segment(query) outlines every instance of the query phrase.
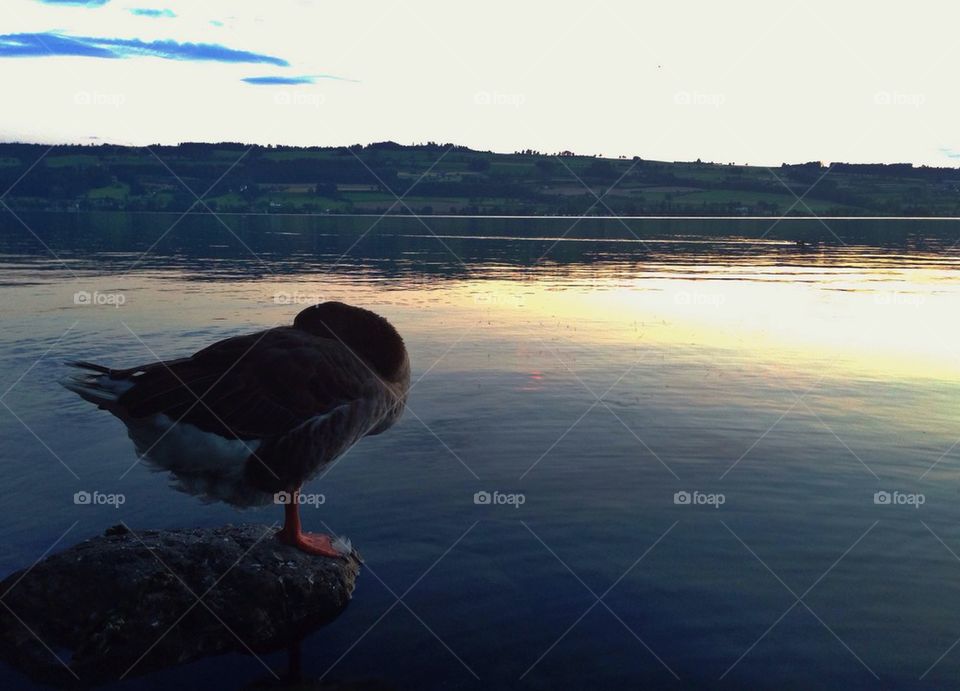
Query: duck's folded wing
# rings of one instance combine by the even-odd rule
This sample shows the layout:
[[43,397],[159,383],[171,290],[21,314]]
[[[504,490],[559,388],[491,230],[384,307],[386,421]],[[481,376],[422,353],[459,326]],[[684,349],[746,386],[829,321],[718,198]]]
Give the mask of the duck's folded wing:
[[325,414],[370,395],[371,377],[362,362],[336,341],[319,339],[291,328],[277,328],[268,331],[227,339],[200,351],[191,357],[113,373],[112,377],[121,377],[132,384],[117,401],[125,414],[136,418],[162,413],[177,422],[184,422],[228,438],[263,439],[284,433],[319,415]]

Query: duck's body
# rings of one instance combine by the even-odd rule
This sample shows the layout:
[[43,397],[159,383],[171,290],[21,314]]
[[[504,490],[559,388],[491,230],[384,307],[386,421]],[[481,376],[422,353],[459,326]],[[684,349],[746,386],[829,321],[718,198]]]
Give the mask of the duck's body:
[[[301,485],[364,436],[387,430],[402,414],[410,377],[409,360],[402,339],[386,320],[371,312],[339,303],[325,303],[302,310],[292,325],[223,340],[185,358],[118,370],[88,363],[71,363],[87,371],[64,382],[67,387],[123,420],[139,454],[156,468],[172,472],[178,488],[208,499],[244,506],[267,503],[283,491],[295,497]],[[280,535],[311,552],[308,545],[301,544],[296,499],[287,506],[287,524]]]

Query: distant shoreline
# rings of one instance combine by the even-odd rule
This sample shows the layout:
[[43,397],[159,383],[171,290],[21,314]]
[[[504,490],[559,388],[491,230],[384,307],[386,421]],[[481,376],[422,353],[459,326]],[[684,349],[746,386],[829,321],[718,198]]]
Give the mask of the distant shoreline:
[[915,166],[911,164],[785,163],[776,167],[599,157],[562,152],[553,156],[530,150],[502,155],[449,144],[400,145],[390,142],[362,146],[302,148],[246,145],[227,142],[216,144],[187,143],[176,146],[128,147],[113,145],[66,145],[0,144],[0,192],[11,209],[49,211],[105,211],[274,215],[515,219],[584,218],[720,220],[871,219],[960,219],[960,168]]
[[449,219],[549,221],[554,220],[586,220],[609,221],[645,220],[768,221],[772,222],[801,221],[960,221],[960,216],[802,216],[798,215],[782,216],[748,216],[636,215],[632,216],[566,215],[455,214],[349,213],[286,212],[198,211],[181,212],[168,210],[84,209],[71,211],[55,209],[26,209],[25,213],[106,213],[184,216],[242,216],[265,217],[311,217],[322,218]]

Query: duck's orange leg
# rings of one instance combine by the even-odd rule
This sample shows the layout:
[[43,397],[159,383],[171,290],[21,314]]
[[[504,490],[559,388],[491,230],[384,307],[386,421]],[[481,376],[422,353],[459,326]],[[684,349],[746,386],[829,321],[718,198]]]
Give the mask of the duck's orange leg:
[[299,488],[290,494],[290,502],[285,505],[285,522],[283,528],[277,533],[277,537],[282,543],[290,545],[310,554],[344,559],[347,555],[336,549],[330,536],[325,534],[315,533],[306,533],[302,531],[299,513]]

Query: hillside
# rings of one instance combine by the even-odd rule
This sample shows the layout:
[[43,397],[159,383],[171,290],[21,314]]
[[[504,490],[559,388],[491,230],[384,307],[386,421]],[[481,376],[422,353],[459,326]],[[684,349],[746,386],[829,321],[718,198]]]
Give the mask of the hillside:
[[335,148],[261,147],[232,143],[142,147],[16,144],[0,144],[0,189],[13,188],[4,199],[13,209],[62,210],[110,209],[140,211],[215,211],[220,212],[579,215],[715,215],[960,216],[960,169],[871,164],[784,164],[775,168],[696,162],[668,162],[529,152],[498,154],[439,144],[408,146],[386,143]]

